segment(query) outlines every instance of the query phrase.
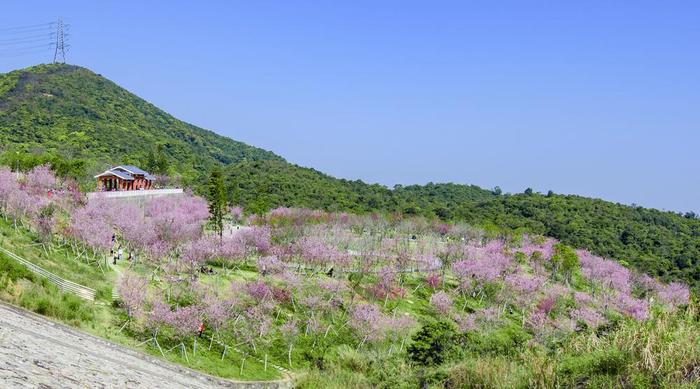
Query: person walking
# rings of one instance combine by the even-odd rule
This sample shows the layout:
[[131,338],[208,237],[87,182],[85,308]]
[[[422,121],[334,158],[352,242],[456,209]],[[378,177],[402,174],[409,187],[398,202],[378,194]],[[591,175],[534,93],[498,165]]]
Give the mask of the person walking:
[[123,249],[120,247],[118,250],[118,259],[121,260],[122,260],[123,254]]

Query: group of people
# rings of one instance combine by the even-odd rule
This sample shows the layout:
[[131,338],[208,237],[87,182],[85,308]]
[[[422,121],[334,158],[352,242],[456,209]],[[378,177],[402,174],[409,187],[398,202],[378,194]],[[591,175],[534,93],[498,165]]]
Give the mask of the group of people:
[[[110,251],[110,255],[112,256],[113,260],[113,264],[116,265],[117,261],[117,260],[121,260],[123,259],[124,251],[120,243],[117,247],[117,249],[115,253],[114,246]],[[130,263],[133,259],[133,252],[129,251],[127,259]],[[113,247],[116,243],[116,235],[112,234],[112,239]]]

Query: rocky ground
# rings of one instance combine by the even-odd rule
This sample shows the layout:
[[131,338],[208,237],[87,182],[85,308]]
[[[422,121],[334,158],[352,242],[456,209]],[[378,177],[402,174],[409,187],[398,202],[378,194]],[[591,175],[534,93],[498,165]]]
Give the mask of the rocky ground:
[[201,388],[224,387],[259,388],[286,386],[276,383],[247,383],[222,380],[165,362],[47,320],[17,308],[0,304],[0,386],[7,388],[21,387],[42,388],[56,387],[65,388],[117,388],[121,387],[136,388],[144,387],[151,388]]

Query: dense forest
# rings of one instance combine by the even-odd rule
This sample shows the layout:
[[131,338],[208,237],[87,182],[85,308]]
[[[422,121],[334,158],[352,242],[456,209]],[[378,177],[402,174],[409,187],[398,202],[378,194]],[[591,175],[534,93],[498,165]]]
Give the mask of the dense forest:
[[155,173],[168,174],[204,194],[209,173],[214,166],[224,167],[229,203],[243,205],[248,212],[261,213],[278,206],[292,206],[359,213],[378,212],[417,215],[448,221],[460,220],[498,231],[531,231],[553,237],[569,245],[588,249],[596,254],[618,259],[645,272],[655,274],[666,280],[680,279],[697,288],[700,284],[700,222],[694,213],[681,214],[618,204],[584,197],[534,193],[530,190],[514,195],[467,185],[451,184],[435,184],[388,187],[380,185],[334,178],[315,170],[291,164],[273,153],[241,143],[180,121],[108,80],[86,69],[69,65],[41,65],[0,76],[0,163],[23,171],[48,161],[59,175],[82,181],[84,189],[92,189],[91,175],[110,164],[131,163],[139,165]]

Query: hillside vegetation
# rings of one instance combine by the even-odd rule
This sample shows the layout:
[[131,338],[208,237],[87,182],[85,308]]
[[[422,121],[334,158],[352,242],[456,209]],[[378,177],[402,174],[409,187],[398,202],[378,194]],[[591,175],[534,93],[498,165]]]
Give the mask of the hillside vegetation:
[[178,120],[106,79],[86,69],[69,65],[41,65],[0,75],[0,162],[24,171],[48,161],[59,175],[79,179],[87,190],[93,185],[90,175],[110,164],[131,163],[180,177],[184,185],[192,185],[197,193],[206,193],[206,178],[212,166],[225,166],[229,202],[243,206],[251,212],[262,213],[279,206],[305,207],[333,211],[394,213],[423,216],[451,222],[464,221],[495,231],[528,231],[552,237],[572,246],[587,249],[598,255],[614,257],[642,271],[659,276],[665,280],[682,280],[696,288],[700,285],[700,221],[692,212],[685,215],[575,196],[530,193],[507,195],[473,186],[453,184],[435,184],[387,187],[331,177],[318,171],[290,164],[274,154],[215,134]]
[[[205,199],[189,194],[153,198],[142,204],[95,198],[85,202],[43,165],[21,177],[0,166],[0,245],[13,245],[34,261],[55,262],[55,269],[71,279],[88,272],[106,287],[95,305],[65,294],[0,254],[0,298],[163,358],[222,377],[271,380],[291,374],[298,388],[357,388],[572,387],[697,387],[700,383],[700,327],[696,303],[685,283],[665,283],[613,261],[544,237],[518,233],[494,235],[464,223],[447,224],[419,217],[347,214],[305,209],[277,208],[261,215],[248,215],[239,206],[226,209],[224,234],[217,234]],[[107,256],[118,247],[129,253],[118,260]],[[120,296],[113,304],[103,304],[111,299],[111,284]]]
[[426,185],[398,186],[391,190],[379,185],[369,185],[362,182],[337,179],[314,170],[276,161],[238,163],[228,168],[230,202],[239,204],[254,212],[262,212],[278,206],[307,207],[335,211],[399,213],[405,215],[417,215],[454,222],[463,221],[497,231],[528,231],[558,239],[572,246],[587,249],[598,255],[619,259],[640,270],[668,280],[682,280],[696,287],[700,286],[700,220],[692,215],[683,215],[635,206],[630,206],[578,196],[550,194],[526,193],[511,195],[498,195],[475,186],[430,183]]
[[90,70],[72,65],[53,64],[37,66],[0,75],[0,145],[10,146],[13,151],[50,154],[69,159],[82,159],[88,164],[84,173],[92,173],[107,164],[122,163],[142,164],[159,144],[176,171],[188,177],[207,170],[216,164],[228,164],[246,160],[283,159],[270,152],[244,144],[178,120],[149,103]]

